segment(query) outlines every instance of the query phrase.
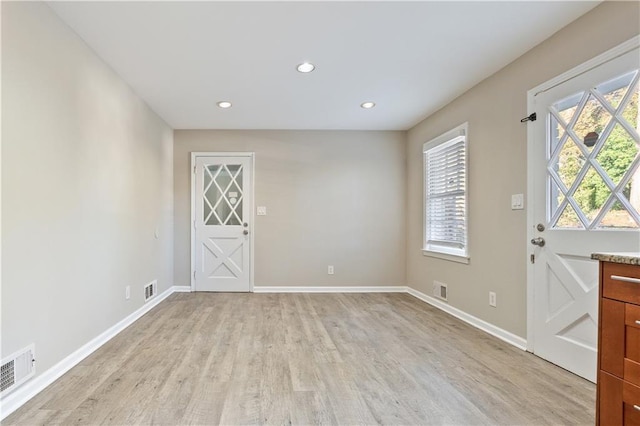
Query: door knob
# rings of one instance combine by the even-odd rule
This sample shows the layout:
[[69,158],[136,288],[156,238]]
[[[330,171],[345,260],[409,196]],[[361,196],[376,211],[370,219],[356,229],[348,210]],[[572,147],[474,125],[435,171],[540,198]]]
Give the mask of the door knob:
[[540,247],[542,247],[545,245],[545,241],[544,238],[540,237],[536,237],[538,238],[534,238],[531,240],[531,244],[536,245]]
[[243,229],[243,234],[246,235],[250,234],[249,233],[249,231],[245,229],[244,231]]

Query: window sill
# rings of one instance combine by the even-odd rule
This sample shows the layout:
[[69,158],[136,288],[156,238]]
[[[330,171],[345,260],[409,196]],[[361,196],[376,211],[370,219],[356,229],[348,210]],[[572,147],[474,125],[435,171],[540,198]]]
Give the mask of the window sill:
[[464,264],[470,264],[470,257],[466,256],[456,255],[443,253],[424,249],[422,248],[423,256],[436,258]]

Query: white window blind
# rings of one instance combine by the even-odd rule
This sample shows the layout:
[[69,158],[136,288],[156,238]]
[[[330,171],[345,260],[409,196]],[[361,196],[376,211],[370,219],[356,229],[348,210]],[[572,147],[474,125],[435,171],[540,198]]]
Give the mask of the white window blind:
[[467,257],[467,163],[466,140],[466,126],[456,129],[425,145],[424,155],[425,179],[425,250],[457,256]]

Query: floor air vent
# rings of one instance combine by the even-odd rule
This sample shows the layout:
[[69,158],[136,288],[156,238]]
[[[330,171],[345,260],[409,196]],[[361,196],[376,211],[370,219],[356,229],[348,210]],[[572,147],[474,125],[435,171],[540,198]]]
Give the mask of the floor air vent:
[[1,380],[0,381],[0,394],[4,394],[16,387],[35,375],[35,366],[34,345],[30,345],[30,346],[2,360],[0,367]]
[[144,287],[145,295],[145,302],[147,301],[156,295],[157,291],[157,281],[155,280],[148,284]]

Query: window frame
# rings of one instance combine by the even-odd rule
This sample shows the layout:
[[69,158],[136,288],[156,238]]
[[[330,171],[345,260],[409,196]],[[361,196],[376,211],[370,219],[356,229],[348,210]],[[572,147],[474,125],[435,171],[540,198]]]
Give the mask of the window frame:
[[[432,257],[456,262],[466,264],[470,263],[469,238],[469,161],[468,138],[468,122],[466,122],[423,144],[422,157],[423,181],[423,220],[422,251],[424,256]],[[428,209],[427,204],[428,200],[427,185],[427,164],[426,160],[427,152],[448,143],[454,143],[459,142],[459,138],[463,138],[465,159],[464,160],[464,205],[465,203],[464,218],[465,229],[464,236],[464,247],[459,249],[429,244],[427,240],[427,233],[428,229],[427,214]]]

